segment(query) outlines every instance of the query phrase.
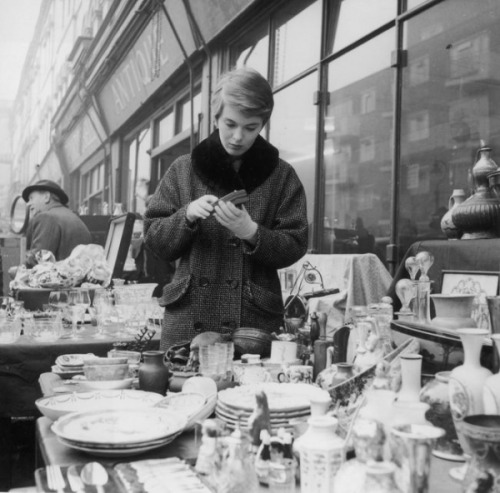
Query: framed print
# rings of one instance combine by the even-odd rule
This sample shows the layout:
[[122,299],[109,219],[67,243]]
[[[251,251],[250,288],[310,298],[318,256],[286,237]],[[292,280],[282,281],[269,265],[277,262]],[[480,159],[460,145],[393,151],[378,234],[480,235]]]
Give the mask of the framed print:
[[490,330],[490,321],[486,298],[488,296],[494,296],[498,294],[500,272],[474,271],[460,271],[442,270],[442,294],[472,294],[476,295],[471,316],[475,320],[478,327]]
[[113,271],[112,278],[120,278],[123,273],[123,269],[131,242],[134,224],[136,215],[132,213],[127,213],[111,219],[104,249],[107,262]]

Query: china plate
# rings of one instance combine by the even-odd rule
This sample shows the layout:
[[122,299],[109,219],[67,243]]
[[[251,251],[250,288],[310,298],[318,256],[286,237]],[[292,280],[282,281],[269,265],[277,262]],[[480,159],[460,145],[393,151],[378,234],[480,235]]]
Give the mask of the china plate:
[[96,355],[92,353],[88,353],[84,354],[66,354],[58,356],[55,361],[56,365],[63,369],[72,369],[76,367],[83,368],[84,361],[89,358],[96,357]]
[[174,412],[163,409],[148,408],[144,409],[130,409],[89,411],[68,414],[60,418],[52,425],[52,429],[57,436],[73,442],[88,444],[100,444],[114,446],[138,444],[144,445],[144,442],[151,442],[177,434],[183,431],[187,423],[186,417]]
[[76,443],[72,443],[59,437],[59,440],[64,444],[71,448],[88,453],[89,454],[101,457],[122,457],[135,455],[139,454],[162,447],[172,442],[180,433],[171,435],[162,441],[152,442],[142,446],[123,448],[96,448],[78,444]]
[[76,412],[106,409],[118,409],[144,408],[153,406],[162,399],[161,395],[157,393],[137,390],[106,390],[104,391],[74,392],[66,394],[40,398],[35,401],[37,407],[43,415],[54,421],[60,417],[72,412]]
[[189,419],[203,408],[207,398],[202,393],[187,392],[179,392],[181,393],[171,394],[155,403],[154,407],[166,409],[185,415]]
[[189,392],[200,393],[204,395],[208,401],[210,399],[215,395],[217,395],[217,385],[213,379],[209,377],[199,376],[193,376],[185,381],[182,387],[182,392]]
[[330,397],[328,392],[312,385],[299,383],[272,383],[264,383],[248,385],[244,385],[223,390],[218,393],[218,400],[223,404],[233,409],[254,410],[256,402],[256,393],[260,390],[264,391],[267,396],[270,412],[283,412],[302,409],[310,407],[310,398]]
[[108,390],[127,389],[131,387],[134,379],[132,378],[127,378],[120,380],[101,380],[103,381],[78,380],[78,383],[81,389],[86,390]]

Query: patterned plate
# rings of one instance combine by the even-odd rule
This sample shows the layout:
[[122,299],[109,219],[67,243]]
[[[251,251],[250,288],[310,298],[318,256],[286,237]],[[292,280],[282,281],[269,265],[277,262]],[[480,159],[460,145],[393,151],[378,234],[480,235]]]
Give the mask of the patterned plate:
[[133,410],[128,409],[91,411],[68,414],[58,419],[51,427],[57,436],[75,442],[90,444],[97,444],[122,445],[153,441],[173,435],[184,430],[187,420],[185,416],[163,409],[148,408]]
[[309,408],[311,397],[324,397],[329,398],[329,393],[314,385],[298,383],[297,384],[285,383],[277,383],[271,382],[251,385],[244,385],[220,391],[218,395],[218,401],[227,406],[236,410],[247,410],[252,411],[255,406],[256,400],[255,396],[257,391],[261,390],[265,392],[267,396],[270,412],[284,412]]
[[203,407],[206,401],[206,397],[202,393],[186,392],[175,393],[171,394],[163,398],[154,405],[154,407],[166,409],[177,412],[182,415],[185,415],[189,419]]

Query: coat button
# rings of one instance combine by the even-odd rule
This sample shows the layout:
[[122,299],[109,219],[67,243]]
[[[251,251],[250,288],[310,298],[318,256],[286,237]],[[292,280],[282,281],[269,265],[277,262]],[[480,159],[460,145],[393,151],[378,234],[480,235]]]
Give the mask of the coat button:
[[201,322],[195,322],[193,326],[196,333],[197,332],[201,332],[203,329],[203,323]]
[[233,247],[238,247],[240,245],[241,241],[238,237],[233,237],[228,240],[229,245]]
[[206,277],[201,277],[199,281],[199,285],[202,287],[205,287],[209,285],[210,283],[209,279]]
[[239,285],[239,284],[238,280],[228,279],[227,278],[226,282],[232,290],[233,289],[237,289]]

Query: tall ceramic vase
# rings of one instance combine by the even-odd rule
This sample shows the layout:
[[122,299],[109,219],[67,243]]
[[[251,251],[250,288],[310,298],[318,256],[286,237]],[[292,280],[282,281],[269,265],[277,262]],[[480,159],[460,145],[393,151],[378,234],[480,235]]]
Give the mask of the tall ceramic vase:
[[[496,414],[500,415],[500,373],[496,373],[486,379],[483,390],[483,396],[484,412],[487,414]],[[500,334],[492,334],[491,338],[495,346],[498,353],[500,353]]]
[[449,396],[452,415],[458,437],[464,453],[470,456],[470,451],[467,443],[464,439],[462,431],[462,425],[463,419],[467,416],[475,414],[481,414],[484,412],[483,397],[483,390],[486,379],[493,374],[491,371],[480,364],[480,355],[483,342],[485,337],[489,335],[489,331],[482,329],[466,328],[457,330],[462,342],[464,354],[464,363],[451,371],[449,383]]
[[416,354],[404,354],[400,356],[401,368],[401,387],[397,395],[397,400],[400,402],[406,401],[407,402],[420,402],[421,379],[422,355]]
[[345,458],[344,445],[344,441],[336,435],[337,419],[331,416],[316,416],[308,419],[309,426],[307,430],[299,439],[298,449],[300,454],[300,466],[301,488],[302,493],[330,493],[333,489],[335,476]]

